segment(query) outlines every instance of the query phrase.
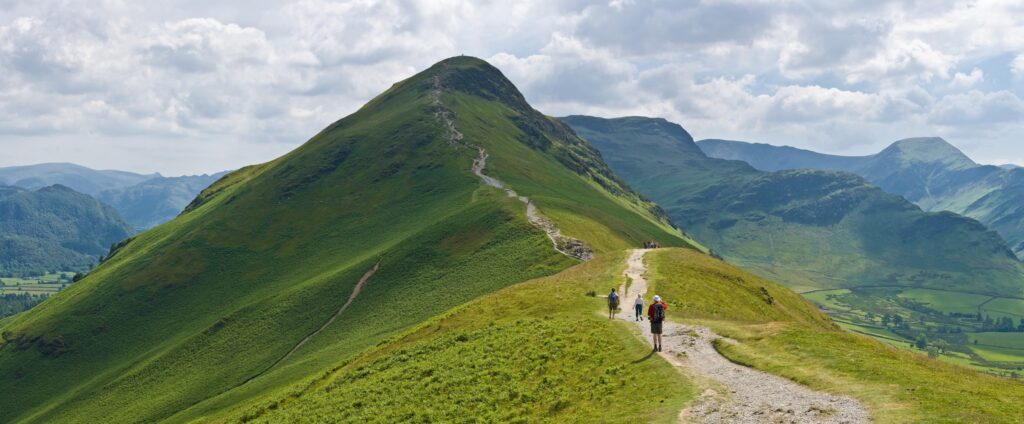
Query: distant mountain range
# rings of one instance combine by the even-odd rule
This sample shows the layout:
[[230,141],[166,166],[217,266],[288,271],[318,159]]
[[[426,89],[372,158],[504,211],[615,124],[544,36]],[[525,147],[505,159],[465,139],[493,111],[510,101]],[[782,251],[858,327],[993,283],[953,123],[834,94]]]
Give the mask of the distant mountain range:
[[144,230],[166,222],[178,215],[196,196],[199,192],[227,173],[225,172],[208,175],[165,177],[158,173],[144,174],[112,170],[96,170],[70,163],[47,163],[43,164],[0,168],[0,185],[15,186],[31,190],[58,184],[94,197],[115,208],[136,232]]
[[[580,116],[561,118],[599,150],[612,169],[643,194],[667,209],[670,217],[698,240],[731,260],[801,290],[834,287],[872,286],[881,284],[963,290],[1006,295],[1021,295],[1022,266],[998,235],[977,222],[949,212],[927,213],[900,197],[883,191],[855,174],[817,170],[760,171],[741,161],[708,158],[682,127],[662,119],[636,117],[609,119]],[[906,150],[931,159],[938,169],[971,170],[971,162],[961,157],[943,155],[916,141],[906,146]],[[863,159],[813,156],[820,162],[845,166]],[[864,166],[878,174],[898,169],[880,162]],[[784,167],[784,163],[760,163],[760,167]],[[887,160],[898,161],[898,152],[887,152]],[[771,161],[771,154],[750,154]]]
[[949,211],[976,219],[1001,235],[1018,256],[1024,255],[1024,169],[1010,165],[998,166],[977,164],[955,147],[941,138],[914,138],[897,141],[877,154],[866,156],[836,156],[784,146],[723,140],[702,140],[697,144],[710,157],[743,161],[760,170],[773,171],[792,169],[813,169],[851,172],[861,176],[888,192],[902,196],[927,211]]
[[32,190],[0,185],[0,273],[8,275],[36,275],[51,271],[83,271],[98,262],[99,257],[107,253],[113,244],[129,236],[133,231],[112,207],[103,204],[94,198],[61,185],[55,185]]

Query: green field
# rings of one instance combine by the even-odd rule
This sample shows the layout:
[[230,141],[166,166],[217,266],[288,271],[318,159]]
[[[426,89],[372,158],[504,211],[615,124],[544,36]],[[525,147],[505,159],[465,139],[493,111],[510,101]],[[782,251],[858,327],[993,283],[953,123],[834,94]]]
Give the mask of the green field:
[[997,298],[981,307],[984,314],[988,314],[994,317],[1010,317],[1016,320],[1024,318],[1024,299],[1015,299]]
[[942,291],[926,289],[905,289],[898,295],[901,297],[915,300],[927,305],[931,308],[944,312],[973,313],[977,313],[980,305],[992,299],[992,296],[949,291]]
[[1024,350],[1024,333],[984,332],[986,333],[976,333],[971,335],[971,342],[974,343],[975,341],[979,344],[1000,347],[1018,349]]
[[72,273],[52,273],[44,275],[29,277],[18,277],[20,278],[6,277],[0,278],[0,294],[18,294],[22,293],[39,294],[51,294],[59,291],[71,283]]
[[[978,312],[990,317],[1012,316],[1018,324],[1019,318],[1013,315],[996,313],[990,309],[994,305],[1001,309],[1014,308],[1020,301],[1015,299],[999,298],[977,294],[915,288],[881,287],[875,288],[820,290],[805,293],[804,296],[830,314],[845,329],[873,337],[882,342],[902,349],[926,353],[913,345],[918,335],[924,333],[933,343],[940,339],[950,346],[937,357],[949,362],[1000,375],[1013,376],[1024,364],[1024,348],[1017,350],[1019,340],[1024,340],[1024,332],[983,332],[982,323],[975,318]],[[904,328],[882,324],[884,314],[899,315],[908,322]]]

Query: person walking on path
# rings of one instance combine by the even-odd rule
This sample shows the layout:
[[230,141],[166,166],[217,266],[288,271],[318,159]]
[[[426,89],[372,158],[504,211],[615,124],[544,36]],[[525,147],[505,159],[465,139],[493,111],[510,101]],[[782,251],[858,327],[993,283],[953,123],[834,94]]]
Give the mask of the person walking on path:
[[638,293],[636,299],[634,303],[635,315],[635,321],[641,321],[643,318],[642,312],[643,310],[644,302],[642,298],[642,295]]
[[654,345],[654,351],[658,352],[662,351],[662,324],[664,320],[667,306],[662,300],[660,296],[655,295],[651,304],[648,309],[648,317],[650,322],[652,337]]
[[609,319],[614,319],[614,315],[619,306],[619,298],[616,293],[615,288],[612,288],[610,293],[608,296]]

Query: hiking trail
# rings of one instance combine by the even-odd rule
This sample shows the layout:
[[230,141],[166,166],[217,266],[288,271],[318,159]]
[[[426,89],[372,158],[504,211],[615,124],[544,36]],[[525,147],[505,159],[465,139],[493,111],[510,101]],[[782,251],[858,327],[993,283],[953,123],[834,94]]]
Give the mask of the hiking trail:
[[251,377],[241,384],[243,385],[255,379],[269,371],[288,358],[312,338],[324,330],[331,324],[350,306],[373,275],[378,270],[380,265],[379,259],[358,281],[348,299],[324,324],[301,340],[290,350],[263,371]]
[[[663,323],[663,351],[660,356],[689,375],[698,377],[698,383],[706,388],[694,402],[679,414],[680,421],[706,423],[871,423],[869,414],[859,402],[849,397],[816,391],[786,379],[734,363],[717,352],[711,342],[722,338],[706,327],[679,324],[666,319]],[[638,249],[631,252],[624,275],[633,281],[627,294],[625,283],[620,289],[624,305],[628,305],[630,318],[636,293],[645,295],[647,291],[643,258],[648,249]],[[636,322],[645,340],[652,344],[649,321]],[[653,295],[644,297],[648,303]]]
[[546,234],[556,251],[577,260],[586,261],[593,258],[593,251],[580,240],[563,235],[553,221],[543,216],[531,200],[525,196],[521,196],[498,179],[483,174],[488,156],[486,149],[463,142],[464,136],[456,127],[454,120],[454,113],[443,105],[441,98],[443,91],[442,74],[435,74],[432,80],[433,88],[430,94],[432,103],[437,109],[434,115],[444,125],[446,137],[451,144],[477,150],[477,155],[472,164],[472,171],[485,185],[504,190],[509,197],[517,199],[526,205],[526,213],[528,221]]

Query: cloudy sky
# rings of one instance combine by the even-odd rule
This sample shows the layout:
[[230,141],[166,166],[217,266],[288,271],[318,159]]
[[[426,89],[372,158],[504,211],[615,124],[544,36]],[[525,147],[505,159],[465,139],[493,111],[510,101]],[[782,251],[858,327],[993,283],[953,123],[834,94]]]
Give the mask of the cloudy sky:
[[0,166],[56,161],[169,175],[211,172],[269,160],[297,146],[326,125],[350,113],[388,86],[446,57],[461,54],[479,56],[502,69],[536,107],[547,114],[642,115],[664,117],[681,124],[697,138],[727,138],[785,144],[842,154],[869,154],[902,137],[933,135],[945,137],[977,160],[988,163],[1024,163],[1024,2],[1017,0],[970,1],[792,0],[565,1],[543,0],[495,1],[244,1],[172,0],[160,2],[0,0]]

